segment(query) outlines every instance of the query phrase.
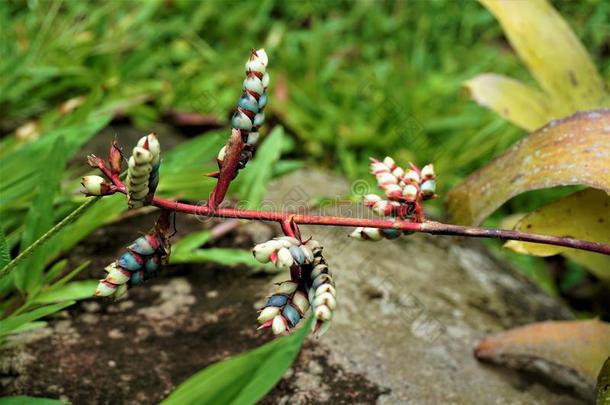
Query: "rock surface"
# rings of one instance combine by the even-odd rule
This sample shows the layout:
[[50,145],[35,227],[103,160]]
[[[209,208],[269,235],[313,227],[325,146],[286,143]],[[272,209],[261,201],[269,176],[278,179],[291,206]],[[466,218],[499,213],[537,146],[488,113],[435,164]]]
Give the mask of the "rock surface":
[[[350,228],[302,227],[303,234],[324,242],[326,257],[336,277],[338,304],[332,329],[320,339],[309,338],[297,361],[262,404],[342,404],[365,403],[396,404],[568,404],[581,402],[570,393],[521,374],[477,362],[472,355],[473,344],[485,334],[540,320],[571,318],[570,312],[485,252],[479,243],[452,238],[415,235],[395,241],[368,243],[347,239]],[[21,394],[62,398],[77,403],[157,403],[186,378],[207,365],[264,343],[271,336],[255,331],[256,304],[268,293],[272,282],[287,279],[288,275],[253,274],[246,268],[224,268],[212,264],[170,266],[161,277],[130,291],[128,299],[115,302],[93,300],[79,303],[49,322],[49,326],[29,335],[30,344],[16,346],[2,354],[0,362],[0,391],[4,394]],[[348,196],[351,191],[348,182],[316,170],[291,174],[271,185],[268,204],[296,209],[315,196]],[[102,269],[133,237],[135,230],[146,231],[154,219],[149,216],[125,220],[97,231],[73,252],[71,261],[78,264],[85,258],[93,261],[85,278],[99,277]],[[271,228],[259,225],[245,225],[213,244],[248,248],[266,237]],[[325,214],[369,215],[366,211],[339,200],[321,209]],[[177,226],[181,235],[211,224],[181,217]]]

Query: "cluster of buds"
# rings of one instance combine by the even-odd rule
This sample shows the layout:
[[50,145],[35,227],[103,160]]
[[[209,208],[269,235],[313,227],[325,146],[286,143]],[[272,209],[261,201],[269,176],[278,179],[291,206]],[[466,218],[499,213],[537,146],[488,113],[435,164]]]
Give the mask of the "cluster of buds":
[[108,265],[105,269],[107,273],[106,277],[100,281],[95,292],[95,296],[108,297],[113,297],[117,298],[125,294],[126,290],[130,287],[139,284],[145,280],[150,278],[156,274],[162,264],[165,264],[169,254],[169,244],[166,239],[158,233],[154,231],[135,240],[117,260]]
[[[387,157],[382,161],[371,159],[371,174],[375,175],[379,187],[384,191],[386,199],[374,194],[364,195],[364,204],[379,215],[387,218],[413,219],[418,222],[424,221],[422,202],[436,197],[436,178],[433,165],[429,164],[420,169],[409,162],[409,169],[406,170],[396,164],[392,157]],[[395,229],[384,229],[359,227],[351,233],[350,237],[360,240],[378,241],[382,239],[394,239],[400,236],[401,232]]]
[[[394,160],[390,157],[386,157],[383,161],[372,159],[371,167],[371,172],[376,178],[378,186],[384,191],[388,200],[384,200],[376,195],[369,195],[365,196],[365,201],[366,205],[372,207],[375,211],[384,215],[389,215],[393,213],[401,214],[401,207],[406,206],[413,205],[421,201],[431,199],[435,197],[436,183],[434,169],[432,164],[425,165],[421,170],[414,165],[410,163],[410,168],[406,170],[396,164]],[[409,210],[403,211],[409,214]]]
[[280,283],[276,291],[269,296],[264,307],[260,310],[258,320],[260,324],[259,329],[271,328],[274,334],[280,334],[289,331],[294,328],[311,308],[316,321],[313,326],[315,332],[319,335],[323,334],[329,327],[336,304],[336,293],[332,276],[322,255],[322,248],[318,242],[311,239],[304,243],[293,237],[279,237],[253,247],[254,258],[263,263],[273,262],[279,269],[290,269],[291,275],[291,280]]
[[[268,60],[267,54],[263,48],[258,50],[253,50],[245,66],[246,78],[243,83],[243,91],[241,96],[238,101],[237,110],[231,118],[231,124],[234,131],[239,131],[241,137],[244,143],[244,146],[240,154],[238,169],[242,169],[252,157],[255,151],[259,136],[259,128],[265,121],[264,109],[267,103],[267,88],[269,84],[269,75],[266,71]],[[221,167],[225,157],[227,146],[225,146],[218,152],[217,161],[219,168]],[[214,172],[209,175],[213,177],[218,177],[218,172]]]
[[132,155],[129,159],[128,164],[128,172],[126,184],[128,189],[128,203],[130,208],[137,208],[149,203],[151,201],[159,181],[160,153],[160,144],[155,134],[152,133],[138,140],[137,146],[133,149]]

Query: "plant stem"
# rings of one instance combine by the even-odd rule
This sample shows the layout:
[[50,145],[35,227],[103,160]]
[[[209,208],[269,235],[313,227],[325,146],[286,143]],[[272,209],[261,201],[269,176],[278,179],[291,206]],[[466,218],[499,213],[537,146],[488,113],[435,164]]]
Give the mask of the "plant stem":
[[[507,230],[469,226],[454,225],[431,221],[417,222],[402,220],[371,219],[297,214],[215,207],[209,205],[193,205],[160,198],[154,198],[151,203],[160,208],[188,214],[226,218],[272,221],[280,223],[284,232],[291,227],[287,225],[291,222],[298,225],[313,225],[359,227],[384,228],[391,228],[409,232],[421,232],[436,235],[445,235],[471,237],[492,238],[506,240],[513,240],[559,246],[610,255],[610,246],[602,243],[581,240],[572,238],[528,233],[512,230]],[[113,175],[103,162],[97,165],[112,181],[118,192],[126,194],[126,188],[119,178]]]
[[236,175],[240,157],[244,144],[240,130],[234,129],[227,144],[227,150],[220,171],[217,183],[212,191],[208,202],[208,206],[214,208],[218,207],[223,200],[230,184]]
[[96,197],[89,200],[82,204],[48,231],[23,251],[14,259],[5,265],[0,271],[0,278],[7,274],[23,260],[28,257],[31,253],[45,243],[63,228],[68,225],[79,217],[92,205],[101,197]]

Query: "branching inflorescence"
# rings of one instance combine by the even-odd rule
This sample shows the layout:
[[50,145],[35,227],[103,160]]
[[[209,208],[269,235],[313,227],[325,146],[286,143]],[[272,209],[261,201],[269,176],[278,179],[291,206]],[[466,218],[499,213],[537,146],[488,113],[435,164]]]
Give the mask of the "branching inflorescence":
[[236,111],[231,120],[232,132],[227,143],[218,154],[217,160],[219,171],[208,175],[218,179],[206,205],[192,205],[154,197],[160,174],[160,142],[153,133],[140,139],[129,158],[126,183],[121,180],[122,156],[116,140],[111,143],[108,161],[93,155],[88,156],[88,163],[101,171],[105,178],[97,175],[85,176],[82,181],[85,194],[95,196],[106,196],[118,193],[126,194],[129,208],[153,205],[161,209],[161,214],[152,230],[136,239],[117,260],[106,267],[107,276],[99,282],[95,295],[107,297],[120,297],[127,289],[155,275],[170,255],[169,214],[174,212],[217,217],[273,221],[280,224],[284,235],[253,247],[253,255],[259,262],[272,262],[278,269],[290,270],[290,279],[279,284],[258,313],[259,329],[269,328],[276,334],[290,332],[310,311],[315,319],[313,330],[320,335],[328,329],[336,307],[336,288],[320,243],[312,239],[302,240],[299,224],[305,224],[358,227],[349,236],[362,240],[394,239],[413,232],[520,240],[574,248],[606,254],[610,254],[610,245],[570,238],[524,233],[515,231],[451,225],[425,220],[423,202],[436,196],[436,177],[432,163],[420,168],[410,163],[407,169],[399,167],[390,156],[381,161],[373,159],[370,168],[386,198],[373,194],[364,196],[364,204],[384,219],[369,219],[293,214],[266,211],[244,210],[219,207],[231,182],[253,156],[259,136],[259,129],[264,121],[263,110],[267,102],[266,91],[270,77],[266,71],[268,60],[264,49],[253,50],[246,64],[246,77]]

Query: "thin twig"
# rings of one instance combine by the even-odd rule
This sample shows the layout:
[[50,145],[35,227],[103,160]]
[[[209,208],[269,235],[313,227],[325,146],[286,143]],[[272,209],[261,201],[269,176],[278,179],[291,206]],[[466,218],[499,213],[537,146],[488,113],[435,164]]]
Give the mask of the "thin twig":
[[0,271],[0,277],[4,276],[14,268],[21,262],[52,237],[56,234],[64,227],[68,225],[79,217],[92,205],[101,197],[96,197],[89,200],[82,204],[43,235],[39,238],[31,245],[23,251],[14,259],[5,265]]

